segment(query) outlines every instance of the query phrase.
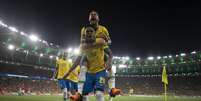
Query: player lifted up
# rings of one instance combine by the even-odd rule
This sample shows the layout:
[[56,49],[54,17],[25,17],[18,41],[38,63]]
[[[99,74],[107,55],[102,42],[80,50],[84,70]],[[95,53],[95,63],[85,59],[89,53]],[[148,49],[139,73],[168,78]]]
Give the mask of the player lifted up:
[[[111,46],[111,39],[109,35],[109,33],[106,27],[103,26],[99,24],[100,19],[98,13],[95,11],[91,11],[89,15],[89,19],[90,25],[91,25],[95,28],[96,38],[102,38],[104,39],[106,43],[104,45],[104,50],[105,54],[104,58],[106,66],[106,69],[108,73],[108,79],[109,77],[108,83],[110,98],[111,99],[120,93],[120,89],[116,89],[115,86],[115,75],[111,68],[112,66],[112,52],[109,47],[110,44]],[[85,28],[82,28],[81,31],[81,39],[83,39],[84,31]],[[86,61],[82,61],[82,65],[86,65]],[[82,43],[85,40],[81,40]],[[87,46],[90,47],[94,47],[92,46]]]
[[[104,53],[104,48],[105,40],[102,38],[96,38],[95,30],[94,26],[90,25],[89,25],[85,27],[84,34],[82,38],[85,40],[81,45],[80,48],[81,52],[79,56],[77,58],[70,70],[65,74],[64,78],[68,76],[76,67],[78,65],[79,65],[82,58],[84,56],[87,61],[87,67],[86,72],[87,70],[86,76],[86,80],[84,83],[83,91],[82,92],[82,96],[79,96],[78,100],[77,101],[83,100],[84,101],[88,101],[88,97],[87,95],[93,91],[95,92],[96,97],[97,101],[104,101],[104,95],[105,81],[106,73],[104,57],[105,51]],[[93,46],[93,48],[88,48],[91,46]],[[81,69],[82,71],[82,66]]]

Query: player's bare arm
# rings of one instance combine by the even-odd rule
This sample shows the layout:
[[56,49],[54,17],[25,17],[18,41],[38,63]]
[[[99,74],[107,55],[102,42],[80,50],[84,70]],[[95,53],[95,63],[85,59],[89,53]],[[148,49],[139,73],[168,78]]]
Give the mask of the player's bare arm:
[[64,76],[63,78],[64,78],[68,77],[71,72],[73,72],[73,69],[74,71],[79,64],[82,56],[78,56],[70,69]]

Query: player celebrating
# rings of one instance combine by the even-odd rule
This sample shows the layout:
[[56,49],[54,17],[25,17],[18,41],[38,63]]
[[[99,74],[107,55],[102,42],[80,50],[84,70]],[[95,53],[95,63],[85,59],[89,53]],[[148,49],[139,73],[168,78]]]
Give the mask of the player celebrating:
[[64,54],[63,58],[61,55],[59,58],[56,62],[56,69],[58,82],[61,88],[63,93],[63,97],[64,101],[67,101],[69,97],[70,82],[69,82],[68,78],[63,78],[63,77],[66,71],[67,72],[68,72],[72,64],[68,61],[66,60],[67,54]]
[[[77,58],[75,62],[69,71],[64,77],[65,78],[76,68],[77,64],[78,66],[83,55],[86,57],[87,63],[87,67],[86,80],[84,83],[84,85],[82,93],[83,97],[82,100],[84,101],[88,101],[88,97],[87,96],[90,92],[95,91],[97,101],[104,101],[104,95],[105,81],[106,73],[105,68],[104,53],[104,48],[105,40],[102,38],[96,38],[95,34],[95,30],[94,26],[90,25],[89,25],[85,27],[85,30],[84,37],[81,37],[86,41],[81,44],[81,53]],[[93,46],[96,48],[88,48],[88,46]]]
[[[108,86],[110,89],[110,97],[111,101],[113,96],[114,97],[120,93],[120,89],[116,89],[115,86],[115,75],[111,68],[112,66],[112,53],[110,49],[109,50],[109,46],[111,43],[111,39],[110,39],[108,30],[103,26],[99,24],[99,20],[100,21],[98,13],[95,11],[91,11],[89,15],[89,19],[90,25],[91,25],[95,28],[96,34],[96,38],[103,38],[106,42],[106,44],[104,46],[105,57],[104,58],[108,72],[109,76],[108,74],[109,79],[108,82]],[[84,28],[82,28],[81,32],[81,39],[83,39],[82,37],[84,37],[83,34],[84,36],[83,32],[84,34]],[[82,43],[83,40],[81,40]],[[83,66],[84,68],[86,67],[84,66]],[[82,63],[85,64],[87,63]]]

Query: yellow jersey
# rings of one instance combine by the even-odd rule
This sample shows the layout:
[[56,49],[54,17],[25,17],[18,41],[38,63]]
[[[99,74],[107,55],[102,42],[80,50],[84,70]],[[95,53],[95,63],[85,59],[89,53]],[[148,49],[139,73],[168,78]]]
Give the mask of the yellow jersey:
[[74,82],[78,82],[79,80],[78,76],[79,77],[80,70],[80,66],[79,65],[75,68],[77,69],[75,69],[71,72],[67,78],[68,79]]
[[[112,41],[110,39],[109,33],[106,27],[102,26],[103,25],[98,25],[98,27],[96,31],[96,38],[101,38],[106,39],[104,40],[108,43],[108,41]],[[82,36],[84,33],[84,26],[81,30],[81,38],[82,40]],[[105,44],[104,47],[104,48],[108,48],[108,44]]]
[[[57,72],[57,79],[62,79],[66,72],[67,73],[70,69],[70,68],[72,65],[72,63],[67,60],[61,59],[60,59],[56,61],[56,67],[58,71]],[[67,79],[67,78],[66,77],[66,79]]]
[[82,53],[86,58],[87,62],[87,72],[90,73],[96,73],[101,71],[105,69],[104,56],[104,46],[103,46],[99,48],[96,48],[84,49],[83,48]]

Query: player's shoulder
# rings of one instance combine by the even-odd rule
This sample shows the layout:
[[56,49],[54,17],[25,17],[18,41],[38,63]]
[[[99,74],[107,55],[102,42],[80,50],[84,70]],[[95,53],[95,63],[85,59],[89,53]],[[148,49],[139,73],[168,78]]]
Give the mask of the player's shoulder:
[[99,28],[104,29],[102,30],[107,30],[107,28],[103,25],[99,25]]

